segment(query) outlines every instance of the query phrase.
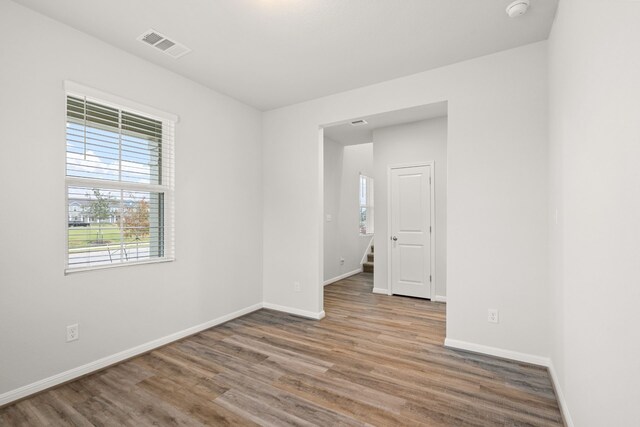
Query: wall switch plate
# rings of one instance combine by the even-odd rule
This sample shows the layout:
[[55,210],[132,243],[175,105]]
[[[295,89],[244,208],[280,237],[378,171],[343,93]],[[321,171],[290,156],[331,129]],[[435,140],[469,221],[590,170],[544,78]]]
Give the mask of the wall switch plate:
[[345,261],[345,260],[344,258],[340,258],[340,265],[344,265]]
[[300,282],[296,281],[293,285],[295,293],[296,292],[300,292],[301,290],[301,286]]
[[69,325],[67,326],[66,335],[66,341],[69,342],[74,341],[79,339],[79,328],[78,324],[72,324],[74,325]]
[[488,309],[488,322],[493,323],[499,323],[499,311],[496,309]]
[[326,214],[325,217],[327,220],[327,222],[329,222],[333,221],[333,216],[332,218],[331,214]]

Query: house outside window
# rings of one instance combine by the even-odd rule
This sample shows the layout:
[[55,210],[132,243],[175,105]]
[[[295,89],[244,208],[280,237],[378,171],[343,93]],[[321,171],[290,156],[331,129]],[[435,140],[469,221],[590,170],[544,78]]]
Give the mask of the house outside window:
[[163,117],[136,106],[121,105],[109,95],[96,94],[93,90],[66,81],[66,157],[67,255],[66,272],[148,262],[171,261],[174,256],[173,206],[174,178],[173,154],[175,118],[170,115]]

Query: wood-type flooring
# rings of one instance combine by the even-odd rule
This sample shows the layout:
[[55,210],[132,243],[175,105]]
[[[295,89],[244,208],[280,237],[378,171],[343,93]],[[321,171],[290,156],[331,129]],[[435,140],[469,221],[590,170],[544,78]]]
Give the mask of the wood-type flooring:
[[563,424],[547,368],[444,348],[446,304],[405,297],[372,294],[372,274],[362,273],[325,287],[325,319],[316,321],[263,309],[98,372],[41,393],[0,409],[0,426],[147,426],[204,425],[225,426],[263,425],[336,426],[555,426]]

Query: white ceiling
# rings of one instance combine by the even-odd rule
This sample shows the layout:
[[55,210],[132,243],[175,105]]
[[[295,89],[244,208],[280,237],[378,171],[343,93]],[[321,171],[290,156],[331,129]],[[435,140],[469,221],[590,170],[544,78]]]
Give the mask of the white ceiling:
[[[447,115],[447,101],[431,104],[377,114],[371,116],[355,118],[341,123],[331,125],[324,128],[324,136],[343,145],[354,145],[368,143],[372,142],[372,134],[373,130],[384,127],[408,123],[440,117]],[[352,126],[351,122],[358,119],[366,119],[367,125]]]
[[[403,76],[546,39],[550,31],[558,0],[531,0],[530,13],[512,20],[504,13],[509,0],[176,0],[13,0],[107,42],[262,110],[275,108]],[[150,27],[191,48],[192,52],[177,60],[135,39]]]

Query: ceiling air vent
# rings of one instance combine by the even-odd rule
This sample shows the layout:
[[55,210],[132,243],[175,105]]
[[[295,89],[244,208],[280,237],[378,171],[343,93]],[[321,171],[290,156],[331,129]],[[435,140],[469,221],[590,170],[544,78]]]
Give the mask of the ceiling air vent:
[[159,32],[152,29],[147,30],[136,39],[155,48],[174,58],[178,58],[192,51],[184,45],[168,38]]
[[368,122],[367,121],[363,119],[358,119],[360,120],[355,120],[351,122],[351,125],[354,126],[360,126],[368,124]]

